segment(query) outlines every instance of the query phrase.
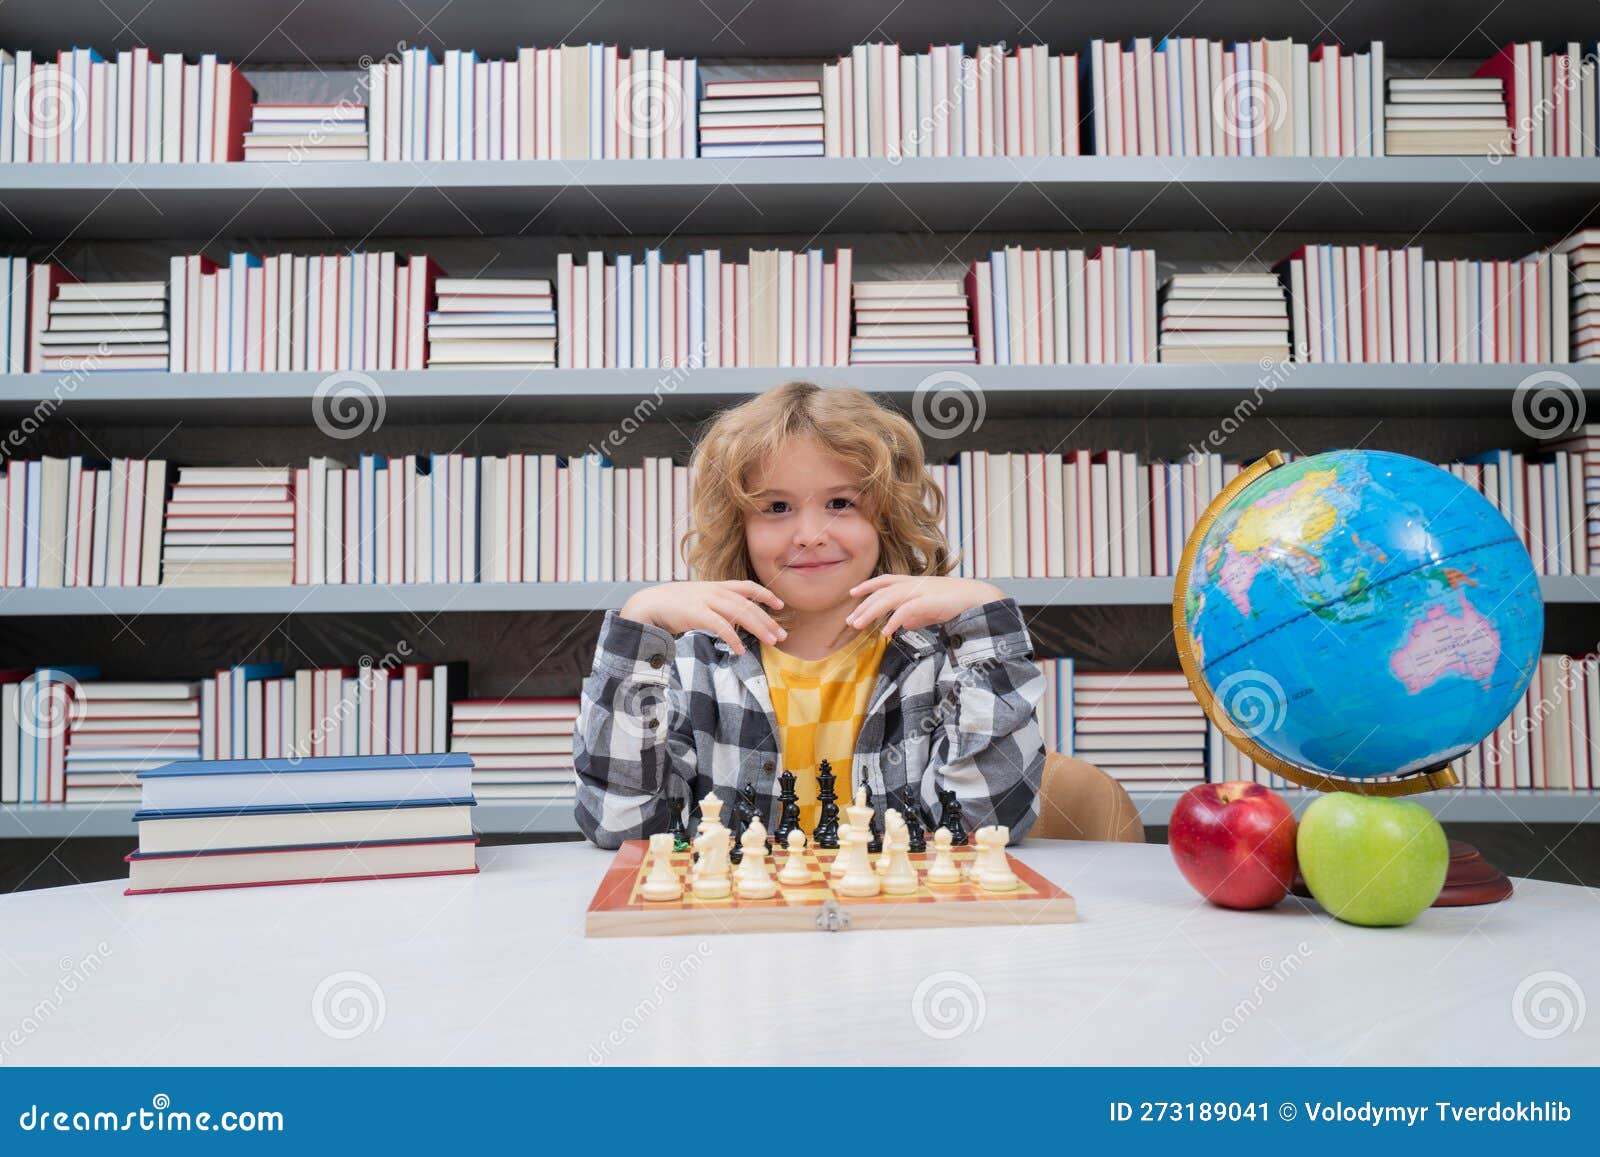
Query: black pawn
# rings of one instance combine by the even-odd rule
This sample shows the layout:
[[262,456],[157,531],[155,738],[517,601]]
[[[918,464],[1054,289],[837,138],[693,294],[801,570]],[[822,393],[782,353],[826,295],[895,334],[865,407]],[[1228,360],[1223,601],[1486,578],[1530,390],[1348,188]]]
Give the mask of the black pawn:
[[936,789],[936,793],[941,805],[939,824],[950,832],[953,846],[967,846],[969,842],[968,836],[965,830],[956,793],[952,790]]
[[817,776],[820,811],[819,818],[812,835],[812,843],[815,848],[838,849],[839,808],[837,804],[836,779],[827,760],[820,762]]
[[927,847],[923,818],[916,801],[908,788],[902,798],[902,815],[906,824],[908,841],[907,851],[913,853],[926,853]]
[[863,783],[863,805],[873,809],[869,821],[869,832],[871,837],[868,847],[868,852],[875,855],[881,853],[883,849],[884,822],[874,805],[870,788]]
[[800,816],[796,791],[796,777],[792,772],[786,771],[779,776],[780,790],[780,814],[777,824],[772,833],[772,842],[780,848],[787,847],[789,832],[800,829],[799,822]]
[[670,831],[674,840],[674,851],[679,852],[689,849],[689,842],[687,832],[687,820],[692,807],[692,793],[686,793],[682,811],[674,802],[671,806],[672,820]]

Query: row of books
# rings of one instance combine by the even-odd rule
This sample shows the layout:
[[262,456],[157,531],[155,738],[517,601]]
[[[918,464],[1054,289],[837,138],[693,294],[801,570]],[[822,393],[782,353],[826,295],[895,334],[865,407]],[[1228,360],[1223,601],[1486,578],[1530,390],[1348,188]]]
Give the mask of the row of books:
[[1426,259],[1422,245],[1390,250],[1373,245],[1306,245],[1297,250],[1278,267],[1287,275],[1296,359],[1311,362],[1390,362],[1467,363],[1564,362],[1600,356],[1600,334],[1573,342],[1571,303],[1579,287],[1600,285],[1600,281],[1575,281],[1569,254],[1576,236],[1554,248],[1515,260]]
[[[1243,754],[1204,714],[1181,671],[1082,672],[1070,657],[1036,660],[1047,685],[1038,712],[1047,750],[1072,755],[1099,766],[1132,791],[1182,791],[1197,783],[1248,780],[1291,791],[1299,788]],[[1526,693],[1490,735],[1451,763],[1463,788],[1478,790],[1592,790],[1600,788],[1600,656],[1542,655]]]
[[140,772],[141,806],[134,814],[140,845],[129,856],[128,895],[264,885],[474,873],[477,838],[472,829],[471,757],[463,755],[389,755],[382,756],[192,761]]
[[1231,45],[1203,38],[1167,37],[1158,42],[1139,37],[1127,43],[1093,40],[1087,55],[1093,150],[1097,155],[1280,156],[1382,156],[1385,152],[1383,109],[1384,52],[1382,42],[1373,42],[1368,52],[1359,54],[1337,44],[1305,45],[1288,39],[1239,41]]
[[[479,457],[461,454],[361,455],[354,464],[319,456],[302,467],[180,467],[168,495],[166,461],[116,459],[105,469],[81,457],[9,462],[0,494],[0,570],[9,586],[378,584],[503,582],[672,581],[693,577],[676,546],[687,526],[693,483],[690,467],[657,456],[623,467],[593,450],[581,455],[515,454]],[[944,531],[963,577],[1171,577],[1198,516],[1242,467],[1198,450],[1178,462],[1148,462],[1127,451],[1066,452],[965,451],[926,468],[944,498]],[[1539,574],[1600,574],[1600,435],[1588,430],[1533,455],[1494,450],[1444,467],[1488,498],[1518,531]]]
[[1595,118],[1600,104],[1600,87],[1597,83],[1595,51],[1585,54],[1578,42],[1567,42],[1563,48],[1548,50],[1538,41],[1509,44],[1477,70],[1477,76],[1499,78],[1509,124],[1509,154],[1517,156],[1600,156]]
[[452,707],[465,697],[466,663],[408,663],[391,654],[382,661],[286,672],[278,663],[248,663],[220,669],[200,680],[100,682],[95,666],[57,667],[0,672],[0,803],[122,803],[138,798],[138,774],[183,759],[284,759],[430,753],[451,749]]
[[[897,43],[862,44],[822,68],[822,148],[799,155],[881,157],[1076,156],[1081,152],[1079,59],[1073,55],[1052,54],[1045,45],[1016,46],[1009,55],[1003,44],[980,46],[969,56],[962,45],[930,46],[926,53],[905,53]],[[702,136],[701,156],[713,155]]]
[[180,53],[155,54],[146,46],[120,51],[109,61],[92,48],[77,48],[56,52],[53,62],[46,53],[0,51],[0,163],[205,163],[245,160],[243,144],[254,92],[239,68],[208,53],[192,64]]
[[853,251],[843,247],[827,262],[823,251],[751,250],[745,263],[727,260],[714,248],[676,262],[663,262],[659,248],[646,251],[642,260],[620,253],[608,265],[604,253],[591,250],[582,264],[569,254],[558,254],[555,291],[558,322],[557,363],[561,368],[828,366],[849,364]]
[[1015,246],[991,252],[989,259],[974,262],[966,275],[966,292],[971,305],[979,365],[1152,362],[1158,357],[1156,260],[1154,250],[1104,246],[1092,255],[1080,250],[1028,250]]

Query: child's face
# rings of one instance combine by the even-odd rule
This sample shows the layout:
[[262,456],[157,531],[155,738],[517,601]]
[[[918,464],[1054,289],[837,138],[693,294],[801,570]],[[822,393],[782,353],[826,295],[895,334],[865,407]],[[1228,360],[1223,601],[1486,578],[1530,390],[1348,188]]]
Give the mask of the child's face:
[[773,461],[765,463],[751,485],[757,496],[757,509],[745,515],[747,546],[759,582],[782,598],[787,609],[807,613],[822,612],[859,601],[847,592],[871,576],[879,558],[880,546],[874,513],[862,505],[865,501],[852,468],[808,438],[791,440]]

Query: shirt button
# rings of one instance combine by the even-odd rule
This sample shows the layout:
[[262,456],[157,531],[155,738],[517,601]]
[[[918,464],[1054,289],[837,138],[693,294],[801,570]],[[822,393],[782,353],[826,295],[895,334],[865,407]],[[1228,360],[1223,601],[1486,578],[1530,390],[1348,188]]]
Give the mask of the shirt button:
[[659,653],[650,656],[649,662],[652,668],[659,668],[665,663],[665,656]]
[[959,634],[951,635],[950,642],[951,646],[955,648],[961,647],[964,641],[963,636]]
[[648,730],[655,730],[658,726],[658,719],[652,718],[645,721],[645,725]]
[[769,760],[764,762],[763,766],[763,770],[770,773],[774,768],[774,762]]

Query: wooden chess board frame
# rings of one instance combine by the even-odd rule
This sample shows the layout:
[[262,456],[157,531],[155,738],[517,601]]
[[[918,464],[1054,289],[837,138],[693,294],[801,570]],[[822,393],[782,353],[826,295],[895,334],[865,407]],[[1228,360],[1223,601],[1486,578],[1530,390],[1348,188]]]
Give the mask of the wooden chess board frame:
[[[1075,923],[1075,898],[1008,854],[1007,859],[1020,884],[1011,892],[986,892],[969,879],[953,885],[931,885],[923,878],[934,857],[933,852],[908,854],[920,878],[915,894],[852,897],[836,894],[828,874],[837,851],[807,848],[803,853],[813,878],[807,886],[778,885],[778,895],[766,900],[742,900],[735,895],[713,900],[693,897],[688,882],[691,852],[673,852],[672,863],[685,888],[682,898],[659,903],[643,900],[639,893],[649,865],[648,841],[625,841],[606,872],[586,912],[586,936],[597,937],[895,928],[918,928]],[[975,847],[954,848],[957,865],[965,870],[977,855]],[[786,860],[787,852],[778,849],[770,859],[774,878]]]

